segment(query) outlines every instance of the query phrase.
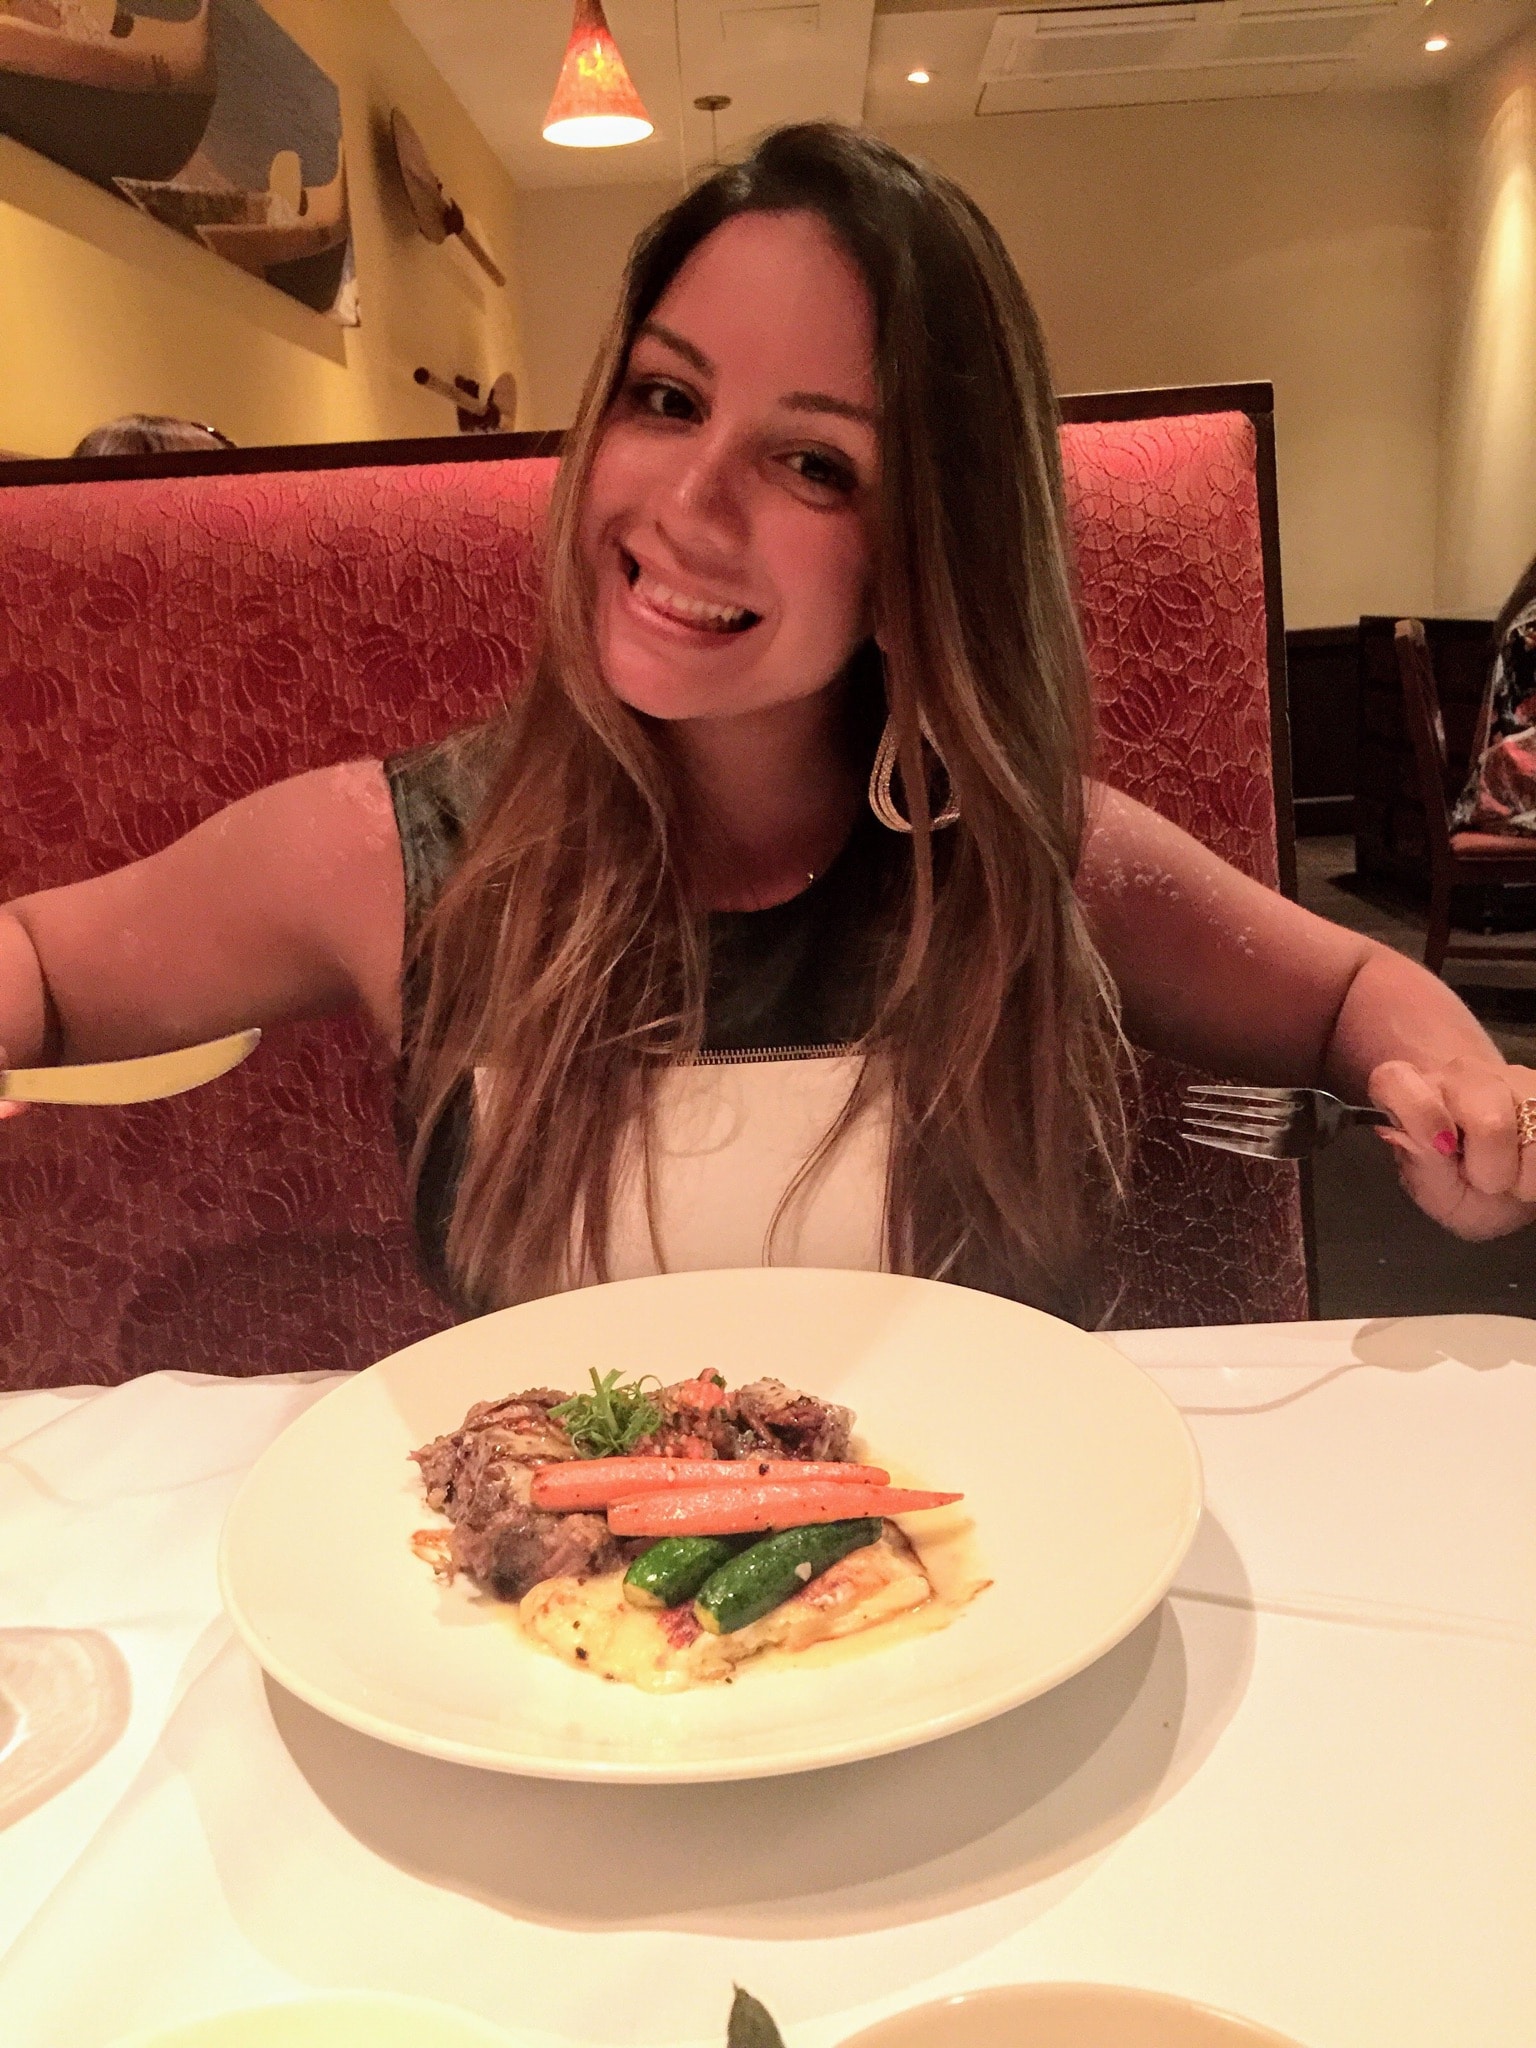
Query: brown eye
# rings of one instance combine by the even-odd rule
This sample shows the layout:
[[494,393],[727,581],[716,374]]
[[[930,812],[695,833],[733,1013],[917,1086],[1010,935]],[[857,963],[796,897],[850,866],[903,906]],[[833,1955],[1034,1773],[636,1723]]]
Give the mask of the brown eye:
[[791,463],[801,465],[796,472],[811,484],[846,494],[855,488],[857,479],[846,466],[818,451],[804,450],[791,457]]
[[641,379],[631,385],[630,396],[638,409],[656,418],[675,419],[686,419],[692,416],[696,409],[690,395],[678,385],[655,379]]

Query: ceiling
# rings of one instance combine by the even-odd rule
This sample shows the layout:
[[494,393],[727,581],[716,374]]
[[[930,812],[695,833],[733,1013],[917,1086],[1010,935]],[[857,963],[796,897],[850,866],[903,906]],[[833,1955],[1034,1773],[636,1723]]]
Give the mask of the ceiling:
[[396,8],[521,188],[677,180],[712,161],[711,119],[691,106],[702,94],[727,93],[733,105],[715,118],[722,157],[767,126],[794,119],[833,117],[855,122],[862,119],[875,0],[817,0],[808,5],[765,4],[748,0],[603,0],[611,30],[657,132],[644,142],[603,150],[565,148],[543,142],[540,129],[571,27],[571,0],[392,0]]
[[[1536,16],[1536,0],[1110,0],[1013,0],[1009,7],[957,5],[954,0],[604,0],[610,25],[657,132],[642,143],[609,150],[564,149],[544,142],[539,130],[571,26],[571,0],[392,0],[395,7],[522,188],[678,181],[777,122],[829,116],[885,128],[1051,109],[1329,91],[1406,89],[1445,82]],[[718,92],[733,102],[712,121],[691,103]],[[910,85],[906,74],[920,67],[932,74],[928,85]],[[1438,55],[1422,47],[1431,33],[1449,40]]]

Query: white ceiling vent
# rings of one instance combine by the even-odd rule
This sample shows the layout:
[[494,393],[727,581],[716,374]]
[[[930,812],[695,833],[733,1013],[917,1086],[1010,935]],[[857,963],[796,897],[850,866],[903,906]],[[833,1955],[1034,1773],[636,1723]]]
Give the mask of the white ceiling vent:
[[1415,0],[1314,0],[1304,5],[1273,4],[1273,0],[1186,0],[1186,4],[1159,4],[1159,0],[1122,0],[1122,4],[1008,12],[998,15],[980,67],[978,113],[1010,112],[1062,103],[1057,88],[1063,80],[1100,78],[1115,98],[1128,96],[1136,79],[1156,75],[1233,74],[1272,70],[1291,90],[1310,79],[1320,84],[1372,48]]

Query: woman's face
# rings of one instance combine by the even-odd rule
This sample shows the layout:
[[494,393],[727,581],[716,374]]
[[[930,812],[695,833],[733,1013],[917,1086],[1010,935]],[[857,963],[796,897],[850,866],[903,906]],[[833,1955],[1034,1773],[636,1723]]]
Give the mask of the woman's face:
[[688,259],[638,334],[596,453],[582,518],[581,539],[594,578],[599,656],[609,686],[635,710],[670,721],[759,712],[808,697],[829,684],[870,629],[871,526],[877,479],[873,316],[863,279],[818,215],[790,212],[735,216],[709,235]]

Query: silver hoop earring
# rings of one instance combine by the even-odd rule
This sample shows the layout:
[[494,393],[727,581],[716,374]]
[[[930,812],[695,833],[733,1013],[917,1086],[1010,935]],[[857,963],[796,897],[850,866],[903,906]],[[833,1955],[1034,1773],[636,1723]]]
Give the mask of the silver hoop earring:
[[[871,809],[879,822],[890,831],[909,834],[913,831],[912,823],[897,809],[892,790],[892,778],[898,763],[898,748],[892,720],[888,715],[876,752],[869,781],[868,798]],[[947,795],[943,807],[930,818],[931,829],[937,830],[952,826],[961,817],[960,808],[947,767],[924,718],[920,722],[921,738],[937,759],[944,774]]]

